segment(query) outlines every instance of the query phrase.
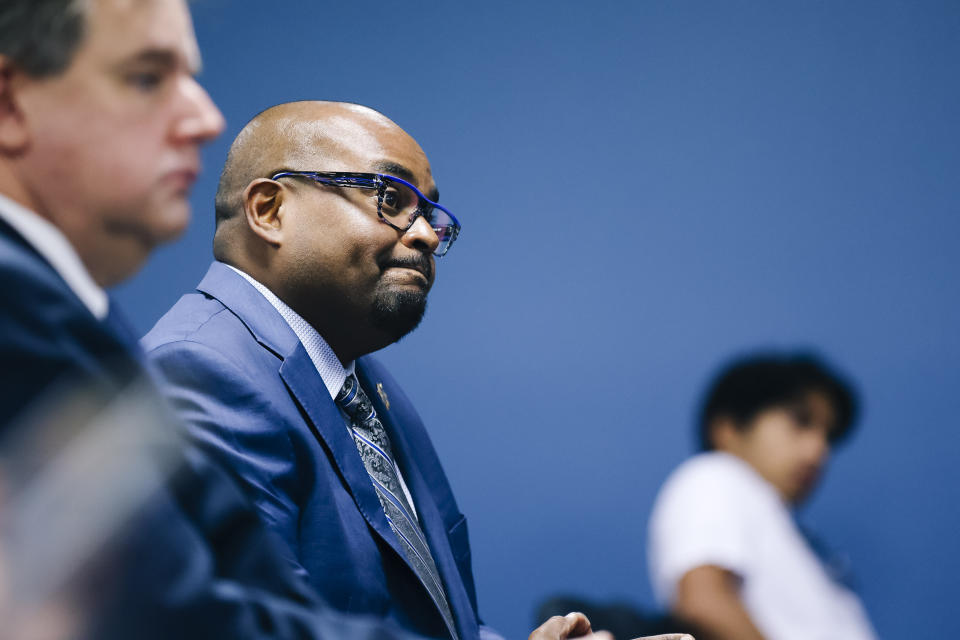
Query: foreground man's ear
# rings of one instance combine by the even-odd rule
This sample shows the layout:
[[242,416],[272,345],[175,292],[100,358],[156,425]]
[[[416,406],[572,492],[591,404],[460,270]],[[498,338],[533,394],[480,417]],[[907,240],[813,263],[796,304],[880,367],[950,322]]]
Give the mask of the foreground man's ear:
[[29,136],[24,113],[18,101],[17,90],[24,76],[7,56],[0,55],[0,153],[10,156],[19,154],[27,147]]

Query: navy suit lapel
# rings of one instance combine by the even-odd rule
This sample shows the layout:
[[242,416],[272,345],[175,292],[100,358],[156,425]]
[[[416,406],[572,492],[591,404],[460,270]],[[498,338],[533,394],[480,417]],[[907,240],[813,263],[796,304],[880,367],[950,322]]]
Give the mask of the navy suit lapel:
[[309,427],[322,446],[326,448],[339,472],[343,478],[358,509],[372,529],[394,550],[405,564],[409,564],[397,538],[390,527],[369,476],[342,415],[328,392],[312,361],[296,335],[276,309],[244,278],[222,263],[214,262],[197,288],[200,292],[217,299],[241,320],[260,344],[280,358],[279,374],[307,417]]
[[477,639],[478,623],[471,600],[464,586],[464,582],[452,553],[446,529],[452,523],[447,523],[437,506],[437,501],[431,486],[427,482],[417,463],[417,456],[403,430],[397,427],[405,421],[404,411],[394,407],[393,413],[387,406],[385,399],[387,391],[382,388],[380,381],[374,378],[361,360],[356,369],[358,379],[368,395],[389,436],[394,455],[412,496],[420,524],[426,537],[435,562],[447,592],[448,601],[453,612],[461,640]]
[[286,385],[309,418],[310,428],[321,443],[326,447],[345,481],[359,510],[369,524],[394,550],[406,563],[406,557],[395,534],[390,527],[371,481],[352,437],[339,410],[334,403],[303,346],[298,343],[297,348],[285,358],[280,368],[280,374]]

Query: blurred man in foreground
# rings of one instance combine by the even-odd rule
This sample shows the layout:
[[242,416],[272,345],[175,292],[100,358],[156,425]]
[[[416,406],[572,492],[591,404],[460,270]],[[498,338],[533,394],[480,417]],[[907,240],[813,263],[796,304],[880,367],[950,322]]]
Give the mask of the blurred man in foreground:
[[673,614],[696,625],[702,637],[718,640],[807,640],[814,638],[874,639],[874,633],[859,600],[830,566],[822,561],[793,518],[792,510],[803,502],[818,482],[831,448],[847,436],[855,420],[855,398],[849,386],[816,359],[805,355],[768,355],[735,361],[718,376],[705,398],[699,425],[702,453],[682,464],[669,478],[658,496],[650,522],[649,566],[654,589]]
[[311,612],[316,601],[308,589],[278,563],[270,537],[226,476],[194,451],[179,447],[155,390],[143,377],[142,355],[103,290],[132,274],[156,246],[177,236],[189,220],[188,192],[199,170],[199,146],[222,131],[223,118],[194,78],[200,62],[187,8],[183,0],[6,0],[0,8],[0,292],[0,355],[5,373],[0,390],[0,433],[4,447],[0,533],[5,601],[3,632],[9,637],[43,635],[78,637],[258,637],[269,632],[280,638],[319,633],[323,627]]

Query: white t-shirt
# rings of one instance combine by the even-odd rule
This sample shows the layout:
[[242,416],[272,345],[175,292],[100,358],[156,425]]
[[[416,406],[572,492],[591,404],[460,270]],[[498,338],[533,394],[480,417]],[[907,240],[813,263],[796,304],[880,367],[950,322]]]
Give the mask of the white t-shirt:
[[689,570],[706,565],[719,566],[742,578],[741,599],[753,622],[768,640],[873,640],[876,636],[859,600],[852,592],[831,578],[798,529],[787,506],[772,487],[744,461],[732,455],[720,452],[698,454],[685,462],[672,473],[658,494],[649,525],[648,561],[653,588],[662,605],[668,606],[673,602],[677,583]]

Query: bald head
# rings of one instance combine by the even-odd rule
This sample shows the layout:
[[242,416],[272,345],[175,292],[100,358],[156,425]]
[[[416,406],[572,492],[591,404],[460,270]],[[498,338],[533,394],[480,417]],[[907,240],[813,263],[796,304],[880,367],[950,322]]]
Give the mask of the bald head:
[[371,108],[351,103],[320,101],[304,101],[281,104],[267,109],[256,116],[243,128],[231,145],[216,194],[215,206],[218,229],[223,221],[242,216],[244,190],[256,178],[266,178],[281,170],[319,170],[324,165],[330,170],[354,170],[350,167],[336,167],[337,158],[345,157],[351,148],[360,144],[369,144],[379,136],[384,134],[409,136],[386,116]]

